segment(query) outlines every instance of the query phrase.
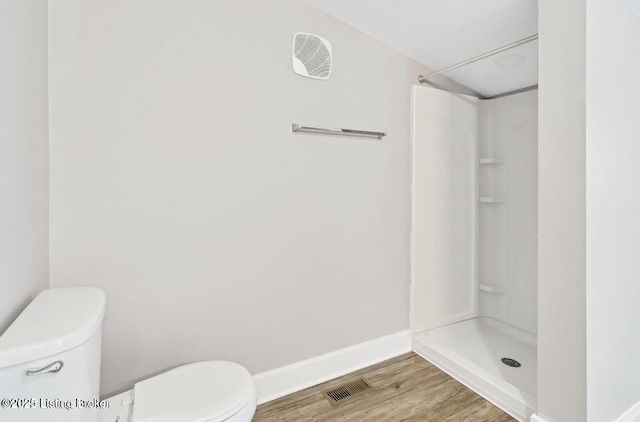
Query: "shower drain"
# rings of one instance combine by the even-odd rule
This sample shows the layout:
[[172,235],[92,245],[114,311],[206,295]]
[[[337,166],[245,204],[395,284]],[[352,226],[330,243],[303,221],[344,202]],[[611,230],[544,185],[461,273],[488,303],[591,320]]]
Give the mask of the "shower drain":
[[501,359],[502,363],[508,366],[517,368],[520,367],[521,367],[521,365],[517,360],[505,357]]

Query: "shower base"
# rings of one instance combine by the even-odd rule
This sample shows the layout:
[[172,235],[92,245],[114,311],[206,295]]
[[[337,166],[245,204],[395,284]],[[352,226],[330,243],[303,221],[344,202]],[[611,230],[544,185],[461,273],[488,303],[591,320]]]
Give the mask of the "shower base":
[[[536,408],[536,391],[537,359],[536,336],[509,325],[488,317],[479,317],[414,334],[412,343],[414,351],[462,383],[490,401],[520,421],[528,421]],[[512,359],[520,363],[520,367],[509,366],[502,362],[502,358]]]

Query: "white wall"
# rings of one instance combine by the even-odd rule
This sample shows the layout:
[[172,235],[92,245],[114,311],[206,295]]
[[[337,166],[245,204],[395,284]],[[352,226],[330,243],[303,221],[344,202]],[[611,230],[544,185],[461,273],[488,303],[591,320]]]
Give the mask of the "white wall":
[[586,317],[585,186],[585,121],[586,117],[585,94],[586,49],[585,45],[586,23],[585,0],[539,0],[539,155],[538,259],[538,414],[551,421],[586,421],[586,347],[585,330]]
[[[133,381],[186,362],[205,359],[231,359],[247,366],[253,374],[408,328],[410,200],[410,87],[424,67],[301,1],[117,0],[59,0],[50,4],[51,70],[51,281],[53,286],[89,285],[104,288],[108,299],[103,348],[102,395],[131,386]],[[291,40],[295,31],[318,33],[333,42],[335,71],[329,81],[315,81],[294,75],[291,69]],[[292,122],[389,132],[383,141],[291,134]]]
[[2,203],[0,210],[0,332],[1,334],[34,296],[48,285],[48,142],[47,79],[47,0],[2,0],[0,4],[0,54],[2,61],[0,69],[0,196]]
[[488,285],[496,285],[502,289],[498,294],[479,290],[478,311],[480,315],[493,317],[532,333],[537,333],[537,210],[538,192],[537,188],[538,172],[537,152],[538,138],[538,90],[533,90],[491,100],[480,101],[480,115],[479,158],[496,158],[504,162],[497,164],[478,164],[479,196],[503,198],[503,203],[483,203],[479,205],[478,220],[478,283]]
[[637,80],[640,73],[640,18],[632,13],[621,0],[587,0],[587,9],[587,241],[587,396],[589,421],[612,421],[640,400],[640,327],[640,270],[638,266],[640,255],[640,169],[638,162],[640,155],[640,85]]
[[413,86],[413,151],[412,224],[412,285],[411,328],[414,333],[473,317],[476,312],[476,235],[477,187],[476,174],[478,127],[478,99],[423,86]]

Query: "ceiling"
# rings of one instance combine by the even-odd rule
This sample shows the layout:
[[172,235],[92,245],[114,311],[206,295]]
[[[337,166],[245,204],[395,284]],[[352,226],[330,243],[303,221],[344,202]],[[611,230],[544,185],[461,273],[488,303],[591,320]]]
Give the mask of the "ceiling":
[[[304,0],[377,39],[434,70],[438,70],[511,43],[537,33],[537,0],[320,0]],[[537,40],[475,63],[446,73],[447,77],[470,88],[486,98],[537,84]]]

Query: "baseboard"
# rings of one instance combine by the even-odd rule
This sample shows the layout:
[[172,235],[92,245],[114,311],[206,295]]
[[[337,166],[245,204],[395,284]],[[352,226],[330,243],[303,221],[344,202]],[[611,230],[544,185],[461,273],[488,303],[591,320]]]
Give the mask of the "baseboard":
[[537,414],[533,414],[532,416],[531,414],[530,422],[557,422],[556,420],[549,417],[543,417]]
[[[614,421],[616,422],[640,422],[640,401],[632,406]],[[530,422],[555,422],[550,419],[545,419],[541,417],[536,414],[531,416]]]
[[640,400],[621,415],[621,416],[617,418],[615,422],[640,422]]
[[409,329],[392,334],[336,351],[259,374],[253,377],[256,384],[258,399],[258,405],[321,383],[382,361],[411,351],[411,335]]
[[530,418],[530,422],[550,422],[545,419],[544,419],[536,414],[532,414]]

